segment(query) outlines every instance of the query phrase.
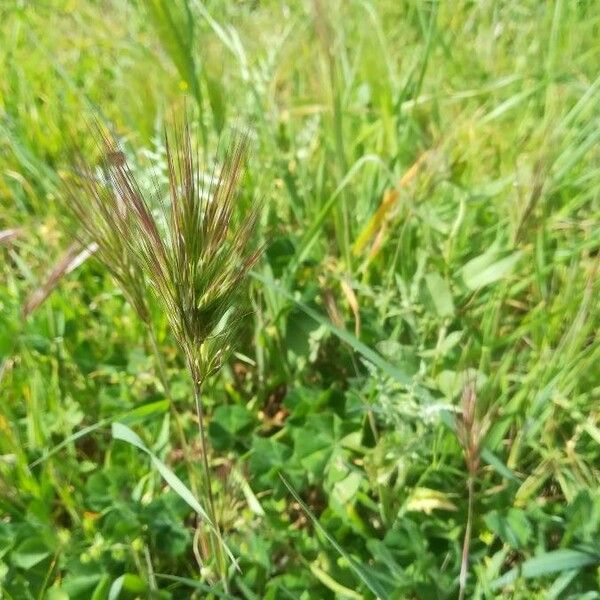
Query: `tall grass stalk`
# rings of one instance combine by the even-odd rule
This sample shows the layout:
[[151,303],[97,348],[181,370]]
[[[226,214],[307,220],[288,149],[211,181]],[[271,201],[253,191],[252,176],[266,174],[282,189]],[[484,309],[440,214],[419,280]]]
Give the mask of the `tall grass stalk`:
[[[215,507],[202,394],[202,382],[218,371],[232,346],[232,341],[242,317],[240,306],[242,284],[248,272],[258,259],[261,251],[253,242],[258,211],[253,210],[238,221],[234,205],[247,145],[245,139],[238,139],[229,148],[222,169],[214,167],[208,176],[200,172],[199,149],[192,142],[190,127],[188,121],[176,128],[172,138],[165,136],[168,176],[168,202],[158,196],[150,202],[144,196],[116,141],[99,127],[99,138],[105,159],[103,165],[104,181],[83,163],[78,166],[82,177],[77,186],[68,186],[74,212],[86,232],[98,245],[98,256],[111,271],[147,326],[162,383],[168,395],[168,379],[153,327],[149,302],[164,310],[174,336],[184,355],[192,382],[202,455],[203,489],[210,526],[211,545],[224,589],[228,591],[227,568],[223,540]],[[186,441],[181,428],[182,445]]]
[[488,416],[481,418],[477,412],[477,393],[475,381],[467,381],[463,389],[461,399],[461,413],[457,423],[457,434],[464,456],[467,469],[467,488],[468,500],[467,517],[461,557],[461,565],[459,577],[459,600],[465,599],[469,567],[469,554],[474,514],[475,482],[480,465],[483,440],[489,428],[490,421]]
[[189,446],[179,412],[173,398],[168,378],[167,370],[163,354],[160,349],[158,341],[154,327],[147,327],[148,336],[157,367],[158,376],[173,417],[178,438],[185,460],[192,490],[197,494],[198,488],[194,470],[191,468],[192,462]]

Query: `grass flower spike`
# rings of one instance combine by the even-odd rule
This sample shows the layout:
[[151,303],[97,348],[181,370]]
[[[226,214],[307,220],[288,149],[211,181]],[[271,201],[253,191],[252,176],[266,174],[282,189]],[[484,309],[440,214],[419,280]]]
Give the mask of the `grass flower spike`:
[[93,169],[80,157],[75,164],[76,179],[64,179],[69,212],[75,217],[81,228],[78,235],[86,246],[90,242],[97,244],[96,256],[114,277],[124,294],[145,324],[150,328],[151,322],[147,284],[139,259],[138,246],[139,227],[132,206],[141,201],[141,194],[123,154],[117,143],[98,123],[93,130],[97,137],[97,142],[103,157],[99,170]]
[[168,168],[170,209],[165,219],[168,224],[166,236],[161,236],[146,204],[138,207],[139,219],[145,231],[141,248],[141,257],[158,297],[163,303],[173,331],[196,378],[200,382],[218,370],[229,348],[239,320],[239,296],[243,279],[259,257],[261,251],[252,243],[257,214],[255,210],[238,225],[234,221],[234,205],[247,142],[245,138],[236,141],[230,148],[221,171],[204,178],[199,169],[197,154],[192,146],[188,124],[175,133],[175,147],[166,139]]
[[168,175],[168,198],[161,198],[159,192],[149,202],[144,196],[116,141],[99,127],[99,139],[105,159],[102,166],[103,178],[96,177],[93,170],[81,163],[77,167],[82,176],[80,185],[67,185],[71,208],[86,233],[98,246],[98,256],[114,276],[142,319],[150,325],[148,292],[152,290],[153,300],[164,310],[175,338],[184,354],[193,384],[201,445],[206,499],[209,518],[216,527],[216,537],[212,545],[225,587],[226,583],[223,545],[215,512],[201,393],[202,382],[219,369],[227,355],[243,314],[239,307],[244,278],[260,256],[260,248],[253,242],[258,212],[254,209],[240,221],[234,207],[247,146],[246,138],[239,138],[230,146],[222,167],[207,176],[201,172],[197,148],[192,142],[189,124],[185,122],[173,135],[165,138]]

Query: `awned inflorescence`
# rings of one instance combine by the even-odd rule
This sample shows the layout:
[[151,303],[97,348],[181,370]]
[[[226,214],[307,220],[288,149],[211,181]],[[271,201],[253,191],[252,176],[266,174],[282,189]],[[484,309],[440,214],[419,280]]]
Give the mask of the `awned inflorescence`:
[[[260,256],[260,249],[254,241],[258,212],[255,208],[241,217],[235,205],[247,147],[247,137],[238,137],[229,147],[222,165],[207,173],[201,170],[198,150],[192,141],[190,125],[188,120],[165,139],[168,180],[168,194],[164,198],[158,189],[147,199],[118,143],[100,124],[94,128],[103,159],[100,170],[94,169],[80,159],[76,166],[77,177],[64,182],[69,209],[77,219],[87,241],[97,244],[97,257],[112,274],[148,328],[152,329],[151,306],[156,303],[166,314],[173,334],[183,352],[193,382],[202,449],[206,497],[210,519],[217,528],[217,538],[213,547],[219,553],[221,542],[212,494],[201,393],[202,382],[219,369],[232,346],[232,340],[242,317],[241,294],[245,277]],[[218,560],[221,573],[223,568],[222,556]]]

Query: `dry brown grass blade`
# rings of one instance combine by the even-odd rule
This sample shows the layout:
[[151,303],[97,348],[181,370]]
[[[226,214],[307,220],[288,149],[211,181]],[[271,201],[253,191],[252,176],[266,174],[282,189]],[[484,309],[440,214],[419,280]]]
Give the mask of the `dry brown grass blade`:
[[22,235],[24,229],[18,228],[10,228],[5,230],[0,231],[0,245],[7,245],[11,244],[13,240]]
[[76,269],[88,259],[97,249],[97,244],[92,243],[83,248],[79,243],[75,243],[70,246],[50,272],[43,284],[32,292],[27,299],[22,308],[22,315],[24,319],[32,314],[48,297],[56,287],[62,278]]
[[344,322],[336,302],[335,296],[330,288],[324,287],[321,293],[323,300],[324,305],[328,315],[332,323],[336,326],[340,328],[344,326]]
[[354,317],[355,331],[355,335],[358,339],[360,337],[361,321],[359,305],[357,297],[353,289],[349,283],[346,279],[342,278],[340,284],[344,295],[352,311]]
[[[381,243],[381,238],[385,232],[390,212],[400,197],[400,192],[408,186],[415,178],[421,169],[431,152],[430,150],[422,153],[412,165],[404,174],[398,183],[397,187],[385,190],[382,200],[378,208],[357,238],[353,246],[353,252],[355,256],[360,256],[371,239],[375,236],[378,243],[377,250]],[[371,250],[370,257],[377,253]]]

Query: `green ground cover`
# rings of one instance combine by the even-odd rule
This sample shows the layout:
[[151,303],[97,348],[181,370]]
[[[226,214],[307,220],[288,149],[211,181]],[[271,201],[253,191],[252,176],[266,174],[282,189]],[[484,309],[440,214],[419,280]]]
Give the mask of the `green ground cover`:
[[[3,1],[0,5],[0,599],[200,598],[297,599],[359,598],[600,598],[600,368],[598,273],[600,238],[600,4],[592,0],[300,0],[294,1],[104,0]],[[217,153],[218,139],[243,126],[251,130],[251,149],[239,199],[241,210],[261,201],[260,233],[266,248],[247,285],[248,314],[229,362],[205,387],[211,469],[219,521],[240,569],[229,569],[226,590],[191,505],[202,497],[201,454],[190,380],[164,314],[152,309],[168,390],[144,326],[104,267],[92,256],[60,277],[45,302],[45,282],[76,239],[66,222],[61,177],[71,169],[77,147],[92,164],[99,156],[88,124],[94,115],[118,132],[143,187],[165,176],[164,131],[187,110],[194,115],[194,134],[207,161]]]

